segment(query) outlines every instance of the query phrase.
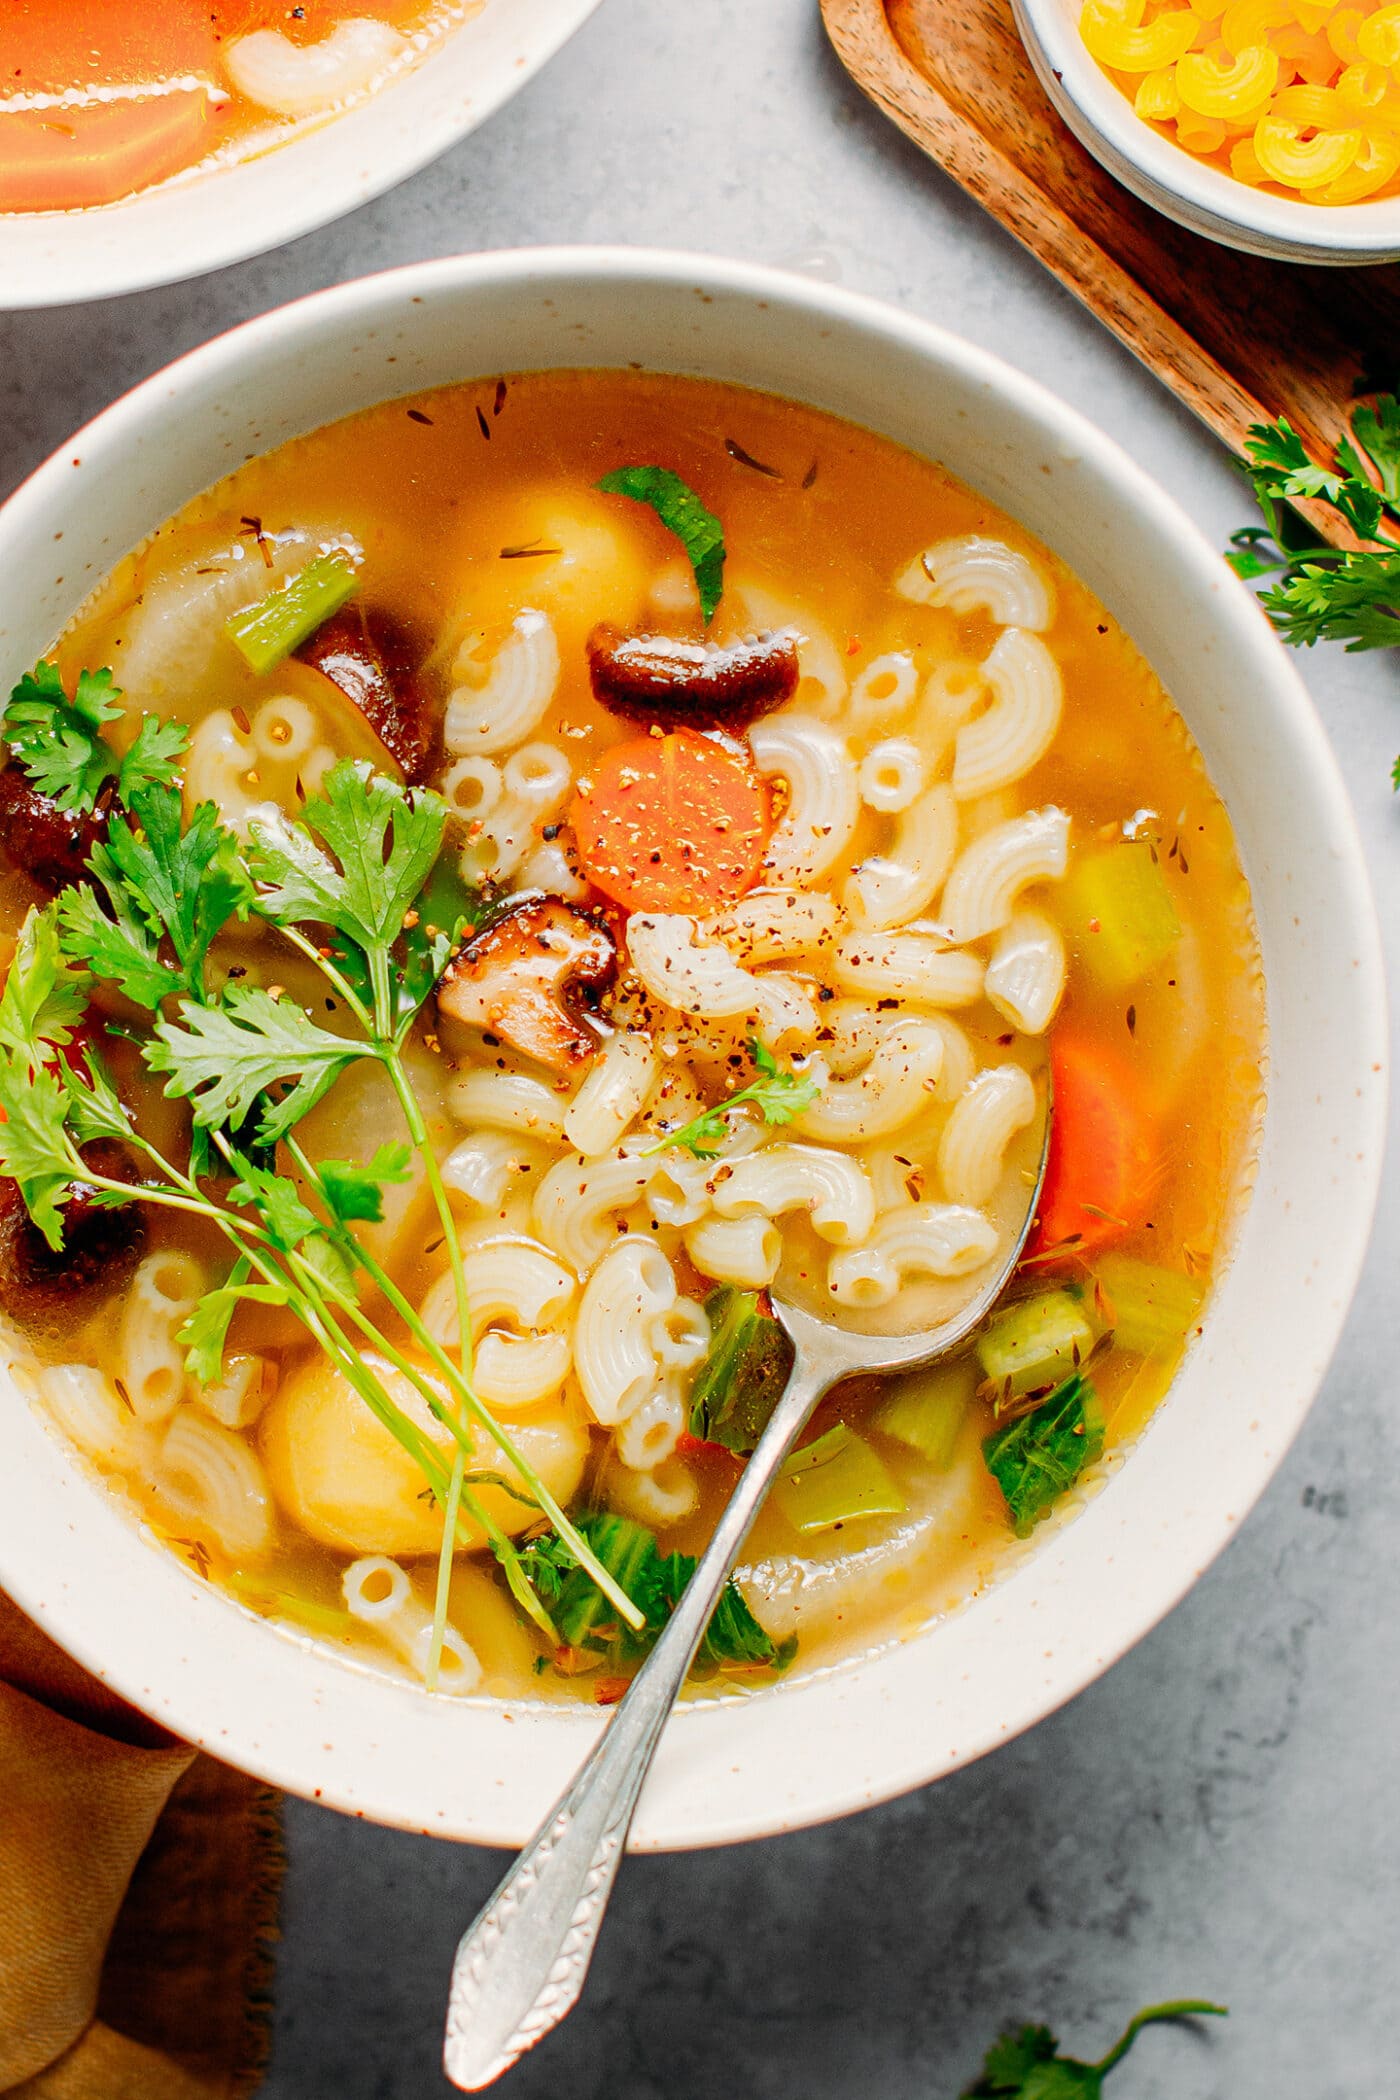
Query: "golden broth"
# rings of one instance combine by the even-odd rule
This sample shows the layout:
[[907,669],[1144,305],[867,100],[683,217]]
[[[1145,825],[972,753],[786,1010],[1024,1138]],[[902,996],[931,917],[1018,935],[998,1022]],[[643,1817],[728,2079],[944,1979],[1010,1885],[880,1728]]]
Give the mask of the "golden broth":
[[[699,634],[693,584],[675,541],[646,508],[597,491],[599,477],[629,462],[658,462],[681,474],[723,522],[729,564],[714,633],[720,641],[792,623],[826,645],[807,648],[797,707],[892,651],[911,657],[920,684],[954,659],[984,660],[999,631],[987,613],[912,603],[890,587],[920,548],[964,534],[995,535],[1052,581],[1056,612],[1043,637],[1064,679],[1063,716],[1051,747],[1021,779],[965,818],[966,836],[1030,807],[1061,805],[1072,817],[1070,873],[1126,833],[1141,841],[1180,925],[1180,938],[1129,985],[1109,988],[1090,958],[1098,922],[1070,927],[1068,980],[1051,1032],[1084,1044],[1122,1075],[1157,1141],[1137,1216],[1101,1222],[1113,1250],[1208,1287],[1246,1188],[1261,1109],[1264,1002],[1249,903],[1226,815],[1186,729],[1148,666],[1082,584],[1012,521],[938,468],[875,436],[806,408],[707,382],[610,372],[561,372],[496,379],[387,404],[252,461],[192,504],[115,572],[57,646],[64,677],[110,663],[131,705],[198,721],[221,709],[254,710],[274,687],[201,639],[175,648],[163,685],[142,628],[171,578],[259,565],[294,528],[320,541],[348,535],[362,547],[361,592],[423,637],[439,707],[459,644],[474,633],[489,657],[527,607],[552,621],[561,665],[557,695],[539,731],[569,755],[576,787],[607,746],[636,731],[601,710],[590,687],[585,644],[596,624]],[[761,1515],[745,1557],[745,1592],[774,1637],[798,1632],[801,1668],[877,1643],[958,1605],[994,1573],[1014,1543],[1006,1505],[980,1449],[1006,1411],[994,1381],[984,1381],[936,1462],[873,1424],[883,1394],[852,1385],[823,1404],[816,1430],[844,1420],[868,1440],[907,1507],[803,1537],[774,1503]],[[351,1556],[276,1512],[264,1548],[241,1561],[146,1469],[112,1460],[106,1466],[152,1525],[199,1568],[269,1616],[349,1643],[392,1668],[395,1658],[341,1609],[341,1575]],[[568,1654],[552,1660],[507,1596],[487,1553],[457,1557],[451,1616],[495,1693],[616,1697],[616,1664]],[[1181,1338],[1142,1353],[1099,1343],[1092,1366],[1111,1461],[1140,1431],[1172,1380]],[[313,1353],[287,1317],[240,1313],[232,1340],[268,1359],[282,1389],[246,1439],[270,1463],[275,1500],[297,1466],[285,1395]],[[739,1462],[684,1440],[675,1464],[696,1484],[696,1508],[658,1529],[663,1550],[698,1551]],[[1100,1332],[1115,1314],[1095,1280],[1099,1254],[1072,1244],[1040,1249],[1012,1286],[1017,1299],[1068,1283]],[[442,1272],[441,1232],[421,1190],[406,1195],[390,1240],[396,1279],[414,1303]],[[412,1071],[435,1147],[445,1153],[462,1134],[447,1108],[464,1043],[447,1028],[414,1051]],[[321,1110],[327,1149],[362,1157],[393,1132],[393,1099],[372,1091],[352,1102],[338,1090]],[[1044,1049],[978,1000],[957,1015],[979,1054],[1041,1069]],[[589,1444],[576,1507],[617,1490],[617,1452],[569,1391],[569,1431]],[[301,979],[271,936],[236,935],[240,969],[303,996]],[[192,1249],[212,1277],[224,1267],[213,1232],[193,1238],[166,1218],[152,1220],[150,1246]],[[69,1350],[119,1375],[110,1309]],[[142,1088],[146,1128],[177,1142],[183,1110]],[[428,1536],[403,1553],[420,1603],[431,1599],[432,1547]],[[882,821],[864,812],[842,867],[879,845]],[[1023,1186],[1034,1130],[1009,1152],[1003,1190]],[[674,1262],[681,1292],[705,1293],[696,1264],[678,1244]],[[33,892],[16,876],[1,901],[12,930]],[[1028,898],[1054,920],[1059,888],[1044,882]],[[518,1230],[519,1198],[512,1191],[500,1214]],[[946,1107],[926,1127],[930,1146],[947,1123]],[[787,1220],[789,1249],[814,1243]]]
[[[249,159],[361,99],[432,47],[482,6],[483,0],[283,0],[162,0],[158,7],[136,5],[136,0],[11,0],[6,12],[6,88],[0,103],[0,213],[67,210],[111,204],[189,171]],[[298,52],[339,38],[319,62],[320,84],[298,78]],[[242,40],[270,32],[284,40],[285,51],[265,44],[240,53]]]

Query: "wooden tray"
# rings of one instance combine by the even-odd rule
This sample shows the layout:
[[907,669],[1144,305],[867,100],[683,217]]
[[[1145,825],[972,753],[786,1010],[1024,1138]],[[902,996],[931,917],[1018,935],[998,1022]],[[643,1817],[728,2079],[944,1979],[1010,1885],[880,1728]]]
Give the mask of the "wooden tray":
[[[1395,387],[1400,374],[1400,266],[1336,268],[1284,264],[1229,251],[1173,224],[1122,188],[1076,141],[1044,95],[1016,31],[1007,0],[820,0],[827,31],[843,64],[867,95],[1061,280],[1239,456],[1249,424],[1285,415],[1319,463],[1329,465],[1357,394]],[[1329,504],[1309,502],[1296,507],[1334,545],[1356,544]]]

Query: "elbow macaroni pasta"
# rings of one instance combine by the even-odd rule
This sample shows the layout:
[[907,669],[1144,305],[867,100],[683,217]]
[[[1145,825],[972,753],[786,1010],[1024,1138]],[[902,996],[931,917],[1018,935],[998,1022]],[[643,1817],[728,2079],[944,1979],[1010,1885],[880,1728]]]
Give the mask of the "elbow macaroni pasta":
[[1353,204],[1400,189],[1400,97],[1393,7],[1368,0],[1361,6],[1341,7],[1325,0],[1235,0],[1223,7],[1152,0],[1088,0],[1079,25],[1085,46],[1128,96],[1140,118],[1166,129],[1178,145],[1253,187],[1268,185],[1292,198],[1323,206]]

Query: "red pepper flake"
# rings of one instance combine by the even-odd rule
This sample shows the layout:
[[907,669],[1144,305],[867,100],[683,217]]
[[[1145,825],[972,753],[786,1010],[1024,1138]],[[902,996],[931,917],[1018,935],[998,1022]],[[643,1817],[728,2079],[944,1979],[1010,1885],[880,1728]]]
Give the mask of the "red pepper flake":
[[618,1675],[600,1676],[595,1685],[594,1694],[595,1702],[601,1706],[611,1706],[617,1704],[624,1696],[629,1686],[630,1680],[626,1677]]

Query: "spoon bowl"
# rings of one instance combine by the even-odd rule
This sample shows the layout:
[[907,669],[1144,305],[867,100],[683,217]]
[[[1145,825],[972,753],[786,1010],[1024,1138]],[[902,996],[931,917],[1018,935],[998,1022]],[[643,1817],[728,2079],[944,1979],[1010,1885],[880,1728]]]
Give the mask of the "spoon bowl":
[[476,2091],[491,2085],[568,2014],[582,1990],[641,1788],[707,1626],[764,1498],[821,1398],[847,1377],[927,1367],[959,1348],[992,1309],[1015,1268],[1034,1220],[1048,1161],[1053,1102],[1046,1071],[1038,1160],[1019,1227],[962,1306],[940,1326],[903,1335],[872,1335],[848,1330],[783,1296],[777,1286],[770,1294],[773,1312],[795,1346],[789,1379],[678,1605],[591,1754],[460,1941],[453,1965],[444,2051],[445,2074],[459,2090]]

